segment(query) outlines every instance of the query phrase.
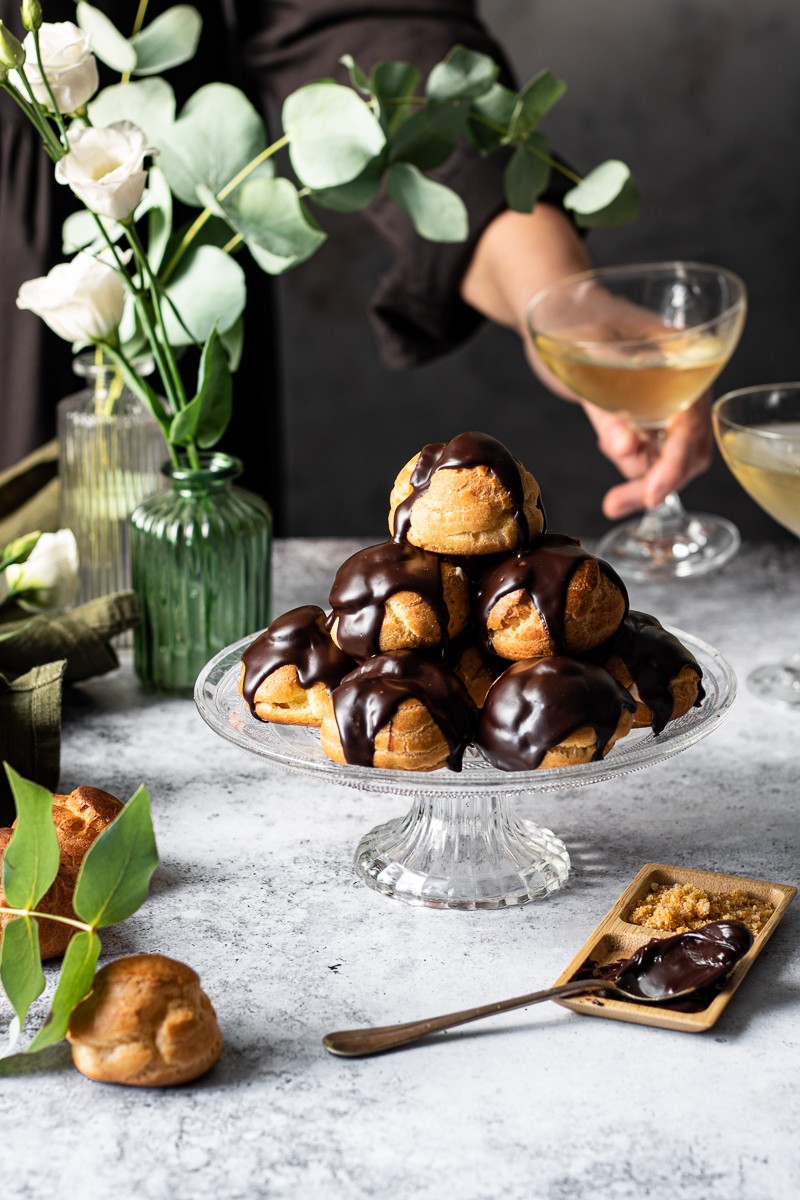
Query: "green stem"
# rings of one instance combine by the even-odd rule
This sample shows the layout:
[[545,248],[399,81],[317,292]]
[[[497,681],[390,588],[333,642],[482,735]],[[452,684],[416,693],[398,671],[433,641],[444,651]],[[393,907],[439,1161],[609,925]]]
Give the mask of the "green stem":
[[[289,142],[289,135],[283,135],[253,159],[217,193],[217,199],[222,201],[255,170]],[[198,216],[183,236],[161,276],[162,284],[167,282],[172,275],[176,267],[191,243],[213,214],[212,210],[206,208]]]
[[3,905],[3,914],[5,915],[34,917],[47,919],[62,924],[68,925],[85,932],[94,932],[94,927],[90,925],[80,921],[46,912],[35,910],[10,908]]
[[40,38],[38,30],[33,30],[33,36],[37,62],[41,76],[52,105],[53,113],[61,134],[61,139],[65,148],[69,149],[67,130],[42,62],[40,47]]
[[179,408],[184,408],[188,402],[182,379],[170,347],[165,328],[160,300],[159,284],[154,275],[132,220],[125,224],[126,233],[135,255],[144,279],[148,284],[156,321],[161,339],[161,348],[174,386]]
[[24,114],[37,130],[42,138],[46,152],[53,162],[57,162],[63,155],[63,149],[55,137],[47,121],[41,117],[36,107],[28,102],[18,91],[14,86],[7,82],[3,82],[1,86],[7,91],[18,105]]
[[[131,37],[135,37],[141,30],[147,10],[149,0],[140,0],[133,26]],[[130,81],[130,71],[124,71],[121,76],[121,83],[127,83]]]
[[[553,169],[558,171],[577,185],[582,183],[582,178],[565,166],[532,144],[527,144],[525,139],[517,139],[518,144],[525,144],[527,150],[538,157]],[[472,113],[470,119],[506,137],[509,133],[509,129],[476,113]]]
[[229,254],[239,246],[244,240],[242,233],[236,233],[222,248],[224,252]]

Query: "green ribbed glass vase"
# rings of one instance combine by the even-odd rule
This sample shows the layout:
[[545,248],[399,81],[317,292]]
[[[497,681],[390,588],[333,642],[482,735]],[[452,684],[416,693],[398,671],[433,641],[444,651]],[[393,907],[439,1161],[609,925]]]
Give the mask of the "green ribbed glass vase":
[[223,453],[201,453],[199,468],[168,464],[162,469],[169,485],[168,490],[145,501],[131,516],[132,579],[142,612],[142,623],[134,632],[134,666],[144,684],[160,690],[190,695],[199,671],[212,656],[227,645],[269,624],[272,517],[268,506],[259,497],[233,484],[243,468],[240,461]]

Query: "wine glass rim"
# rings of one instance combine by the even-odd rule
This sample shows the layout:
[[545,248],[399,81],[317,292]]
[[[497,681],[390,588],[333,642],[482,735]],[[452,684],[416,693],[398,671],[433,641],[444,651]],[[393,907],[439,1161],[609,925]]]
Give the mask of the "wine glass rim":
[[[620,277],[659,271],[664,274],[677,268],[707,271],[722,275],[733,281],[739,293],[734,302],[712,318],[700,323],[658,334],[659,343],[680,339],[689,333],[696,334],[721,322],[745,307],[747,299],[746,285],[740,276],[728,268],[717,265],[690,260],[677,259],[637,264],[626,264],[595,267],[566,276],[547,285],[535,292],[527,303],[525,311],[531,334],[542,334],[552,340],[580,346],[609,346],[608,340],[564,338],[537,328],[531,314],[532,310],[542,298],[572,284],[612,275]],[[613,340],[615,346],[637,345],[654,339],[640,336],[635,338]]]
[[723,412],[723,407],[731,400],[750,395],[795,391],[800,402],[800,381],[789,381],[776,383],[752,385],[729,391],[713,401],[712,410],[717,420],[724,423],[727,427],[747,433],[753,436],[763,438],[767,440],[784,440],[784,435],[764,428],[755,428],[751,425],[744,424],[732,418]]

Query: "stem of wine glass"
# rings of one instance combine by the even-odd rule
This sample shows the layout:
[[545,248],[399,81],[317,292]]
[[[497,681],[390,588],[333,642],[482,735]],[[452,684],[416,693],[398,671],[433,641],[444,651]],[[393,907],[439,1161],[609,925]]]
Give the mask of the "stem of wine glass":
[[[670,492],[659,505],[646,509],[636,527],[634,536],[645,541],[659,541],[669,537],[671,533],[684,525],[687,515],[677,492]],[[646,448],[648,460],[648,469],[655,463],[661,454],[666,436],[666,429],[661,427],[644,431],[646,438]]]

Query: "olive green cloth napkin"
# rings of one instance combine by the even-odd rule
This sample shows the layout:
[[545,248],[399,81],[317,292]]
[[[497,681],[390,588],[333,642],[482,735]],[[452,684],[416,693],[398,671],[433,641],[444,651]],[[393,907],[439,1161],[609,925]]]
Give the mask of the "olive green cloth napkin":
[[[53,790],[59,783],[62,685],[102,674],[118,666],[118,659],[110,640],[139,622],[139,612],[134,592],[125,591],[90,601],[67,613],[25,613],[17,607],[0,607],[0,761],[8,761],[18,772]],[[0,546],[23,534],[36,530],[53,531],[59,528],[57,443],[52,441],[0,475]],[[15,814],[4,771],[0,770],[0,826],[10,824]]]

